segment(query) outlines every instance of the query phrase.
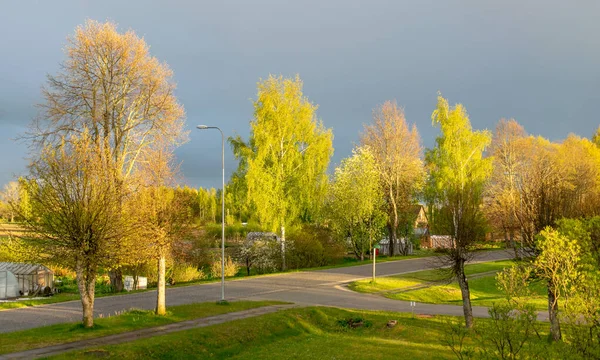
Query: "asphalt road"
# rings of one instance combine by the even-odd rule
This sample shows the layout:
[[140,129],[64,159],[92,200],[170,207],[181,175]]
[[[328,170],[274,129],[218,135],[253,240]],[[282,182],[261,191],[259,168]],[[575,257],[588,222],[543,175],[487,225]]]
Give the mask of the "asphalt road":
[[[356,293],[347,289],[342,285],[355,280],[372,277],[372,265],[362,265],[350,267],[311,271],[297,272],[226,281],[225,286],[225,295],[227,300],[275,300],[292,302],[304,305],[331,306],[349,308],[411,312],[410,302],[387,299],[378,295]],[[80,321],[82,316],[80,300],[41,306],[0,311],[0,333],[21,330],[59,323]],[[155,307],[156,295],[155,290],[141,293],[96,298],[94,311],[96,317],[106,317],[134,308],[151,310]],[[167,306],[178,305],[199,302],[216,301],[220,299],[220,283],[211,283],[183,287],[167,288]],[[431,258],[417,258],[381,263],[377,264],[377,276],[386,276],[412,272],[431,268],[436,265]],[[462,306],[425,304],[418,303],[414,310],[420,314],[432,314],[463,315]],[[512,254],[509,250],[478,252],[472,262],[489,261],[512,258]],[[474,316],[487,317],[487,307],[473,307]]]

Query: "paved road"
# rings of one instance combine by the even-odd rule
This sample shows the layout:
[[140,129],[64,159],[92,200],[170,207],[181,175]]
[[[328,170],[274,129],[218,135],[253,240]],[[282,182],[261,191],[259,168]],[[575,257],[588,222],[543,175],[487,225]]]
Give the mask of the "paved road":
[[[359,279],[370,277],[372,272],[371,264],[358,266],[312,271],[298,272],[227,281],[225,285],[226,300],[274,300],[287,301],[305,305],[315,305],[351,308],[411,312],[410,303],[385,298],[377,295],[356,293],[346,289],[343,284]],[[80,321],[82,314],[80,301],[67,302],[28,308],[0,311],[0,333],[20,330],[53,324]],[[95,317],[105,317],[133,308],[150,310],[155,307],[156,295],[155,290],[141,293],[97,298],[95,304]],[[216,301],[220,299],[220,283],[212,283],[167,289],[167,306],[186,304],[196,302]],[[433,258],[419,258],[388,262],[377,264],[377,276],[386,276],[417,271],[434,267]],[[462,306],[449,305],[417,304],[415,312],[423,314],[435,314],[462,315]],[[488,261],[512,258],[512,252],[502,250],[477,253],[473,261]],[[487,317],[487,309],[483,307],[473,307],[474,316]]]

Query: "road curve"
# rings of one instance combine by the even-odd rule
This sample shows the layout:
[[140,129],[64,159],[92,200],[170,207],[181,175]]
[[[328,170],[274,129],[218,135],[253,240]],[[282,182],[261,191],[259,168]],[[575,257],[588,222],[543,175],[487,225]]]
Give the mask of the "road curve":
[[[388,299],[377,295],[356,293],[346,289],[341,285],[356,280],[371,277],[372,265],[357,266],[311,271],[294,272],[227,281],[225,285],[226,300],[275,300],[292,302],[305,305],[331,306],[349,308],[408,312],[412,310],[409,302]],[[0,311],[0,333],[21,330],[59,323],[80,321],[82,316],[80,300],[61,303],[10,310]],[[151,310],[155,307],[156,297],[155,291],[96,298],[94,312],[96,317],[107,317],[134,308]],[[199,302],[216,301],[220,299],[220,282],[167,289],[167,306],[178,305]],[[387,276],[434,268],[435,264],[431,257],[393,261],[377,264],[377,276]],[[462,315],[462,306],[450,305],[416,304],[415,312],[422,314]],[[512,253],[504,250],[479,252],[475,255],[473,262],[490,261],[513,258]],[[473,307],[474,316],[487,317],[487,307]]]

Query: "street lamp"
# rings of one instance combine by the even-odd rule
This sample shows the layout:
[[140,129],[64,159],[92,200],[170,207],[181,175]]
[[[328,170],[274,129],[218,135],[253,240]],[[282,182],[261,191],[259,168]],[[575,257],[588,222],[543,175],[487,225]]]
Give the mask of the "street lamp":
[[201,130],[208,129],[217,129],[221,133],[222,141],[222,204],[222,241],[221,248],[222,252],[221,261],[221,302],[225,302],[224,285],[225,274],[224,276],[225,269],[225,253],[224,249],[225,245],[225,208],[224,204],[225,182],[224,157],[224,135],[222,131],[219,127],[213,126],[202,125],[198,125],[197,128]]

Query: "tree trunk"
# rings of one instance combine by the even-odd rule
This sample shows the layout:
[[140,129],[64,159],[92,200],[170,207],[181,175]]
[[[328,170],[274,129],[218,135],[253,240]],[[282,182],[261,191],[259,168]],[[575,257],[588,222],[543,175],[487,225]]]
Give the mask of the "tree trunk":
[[390,221],[389,223],[388,221],[389,239],[389,243],[388,241],[389,246],[388,253],[389,257],[394,256],[394,245],[396,237],[396,230],[397,230],[394,226],[392,221]]
[[281,227],[281,241],[282,261],[282,271],[285,271],[286,269],[286,263],[285,250],[286,252],[285,245],[285,227],[283,224]]
[[467,328],[472,328],[473,324],[473,319],[472,308],[470,300],[470,292],[467,278],[466,278],[464,270],[464,261],[460,260],[458,267],[458,271],[457,278],[458,282],[461,292],[463,303],[463,309]]
[[558,303],[555,296],[554,292],[551,290],[553,285],[552,285],[551,281],[548,281],[548,303],[549,319],[551,327],[550,330],[553,341],[561,341],[561,332],[560,323],[558,317]]
[[78,288],[81,298],[83,314],[82,322],[85,328],[92,328],[94,324],[93,307],[94,307],[96,270],[93,264],[85,263],[81,260],[77,260],[76,267],[76,275]]
[[113,292],[122,292],[124,288],[123,278],[121,269],[119,268],[120,269],[115,269],[109,270],[108,274],[109,276]]
[[157,315],[162,315],[166,314],[165,295],[165,275],[166,271],[165,267],[165,257],[162,253],[158,260],[158,270],[157,293],[157,300],[156,311],[155,311]]
[[132,290],[136,290],[138,289],[139,279],[138,270],[138,266],[134,266],[133,275],[133,281]]
[[514,228],[511,227],[509,230],[509,237],[510,245],[513,249],[516,248],[515,243],[515,235]]

